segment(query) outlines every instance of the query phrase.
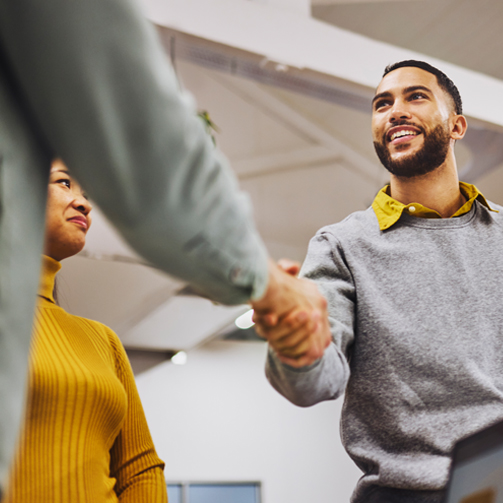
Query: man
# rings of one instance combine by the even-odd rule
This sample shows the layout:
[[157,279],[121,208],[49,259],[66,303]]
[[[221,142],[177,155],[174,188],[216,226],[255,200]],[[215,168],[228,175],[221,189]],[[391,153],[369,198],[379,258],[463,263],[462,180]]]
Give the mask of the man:
[[301,323],[287,318],[282,326],[271,327],[258,316],[262,334],[268,338],[272,349],[267,362],[267,376],[275,388],[292,402],[305,407],[346,393],[342,416],[342,441],[351,457],[364,473],[352,496],[353,503],[441,503],[448,474],[451,448],[458,439],[503,418],[503,314],[501,306],[503,291],[503,208],[488,202],[474,186],[458,182],[454,144],[464,136],[467,126],[457,88],[442,72],[424,62],[404,61],[387,68],[374,98],[372,108],[372,132],[377,155],[390,173],[390,184],[380,191],[369,209],[349,215],[344,221],[321,229],[311,242],[301,274],[314,280],[329,302],[329,322],[318,322],[317,331],[331,331],[333,342],[319,361],[311,365],[302,359],[309,342],[299,343],[314,326],[311,320]]
[[[324,313],[325,300],[309,282],[298,282],[272,264],[253,225],[248,202],[221,156],[215,151],[187,97],[179,93],[177,81],[151,26],[144,19],[138,6],[129,0],[87,0],[81,3],[64,0],[0,0],[0,415],[0,487],[5,482],[21,413],[27,358],[44,231],[44,210],[50,161],[59,156],[128,242],[153,265],[190,282],[212,298],[230,305],[249,301],[273,323],[299,305],[303,316],[315,319]],[[308,359],[317,360],[329,340],[313,333],[318,341],[310,345]]]

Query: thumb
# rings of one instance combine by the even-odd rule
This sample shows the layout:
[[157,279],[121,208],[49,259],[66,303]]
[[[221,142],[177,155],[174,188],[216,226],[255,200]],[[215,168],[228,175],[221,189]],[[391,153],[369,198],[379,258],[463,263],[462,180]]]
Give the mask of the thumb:
[[278,267],[285,271],[287,273],[293,276],[297,276],[300,270],[301,266],[300,262],[296,261],[286,258],[281,258],[277,263]]

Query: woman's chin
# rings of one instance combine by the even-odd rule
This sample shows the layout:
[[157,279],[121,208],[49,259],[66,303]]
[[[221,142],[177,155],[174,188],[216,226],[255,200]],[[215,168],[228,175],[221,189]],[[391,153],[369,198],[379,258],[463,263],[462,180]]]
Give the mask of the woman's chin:
[[48,247],[47,245],[44,251],[44,254],[58,261],[66,259],[76,255],[83,250],[85,245],[85,241],[81,242],[75,242],[62,244],[58,242],[58,246]]

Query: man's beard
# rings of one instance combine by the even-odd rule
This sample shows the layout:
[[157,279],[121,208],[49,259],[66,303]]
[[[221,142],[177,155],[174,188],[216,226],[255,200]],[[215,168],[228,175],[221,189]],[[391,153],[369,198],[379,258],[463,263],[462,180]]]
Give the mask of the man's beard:
[[[392,160],[387,144],[387,135],[384,135],[382,142],[374,142],[374,146],[377,154],[382,164],[389,172],[398,177],[411,178],[432,172],[444,163],[447,156],[450,143],[450,134],[447,126],[443,124],[438,124],[429,134],[425,133],[424,129],[420,128],[424,138],[424,142],[422,148],[413,154],[405,155],[398,160]],[[405,121],[402,125],[408,125]]]

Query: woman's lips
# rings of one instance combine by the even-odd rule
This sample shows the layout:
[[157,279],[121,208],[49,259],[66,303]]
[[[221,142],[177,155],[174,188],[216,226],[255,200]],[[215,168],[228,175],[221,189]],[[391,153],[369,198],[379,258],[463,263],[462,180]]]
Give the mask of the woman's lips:
[[69,219],[67,220],[73,222],[79,225],[85,229],[87,230],[88,226],[88,222],[86,218],[82,216],[77,216]]

